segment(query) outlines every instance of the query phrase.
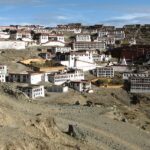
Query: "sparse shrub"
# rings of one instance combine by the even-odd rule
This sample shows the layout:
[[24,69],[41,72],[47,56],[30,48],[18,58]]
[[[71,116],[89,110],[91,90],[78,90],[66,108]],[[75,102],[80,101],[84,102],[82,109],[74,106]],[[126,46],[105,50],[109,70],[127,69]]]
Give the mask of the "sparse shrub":
[[96,85],[100,86],[108,83],[108,80],[106,79],[100,79],[96,81]]
[[131,102],[131,104],[137,105],[135,104],[140,104],[140,100],[137,95],[133,95]]
[[81,102],[77,101],[76,100],[75,105],[80,105],[80,103]]

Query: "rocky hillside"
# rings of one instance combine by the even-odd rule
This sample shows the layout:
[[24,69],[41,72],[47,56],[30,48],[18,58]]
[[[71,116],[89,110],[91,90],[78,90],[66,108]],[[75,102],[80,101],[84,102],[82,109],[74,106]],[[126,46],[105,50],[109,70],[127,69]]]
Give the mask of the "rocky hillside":
[[87,146],[82,146],[83,144],[77,141],[66,134],[60,131],[57,127],[54,119],[50,114],[47,108],[46,112],[45,110],[42,106],[40,107],[29,102],[16,99],[9,96],[1,93],[0,100],[0,150],[51,150],[49,149],[57,150],[58,149],[63,150],[61,149],[70,150],[76,150],[78,147],[84,149],[89,149],[85,147]]
[[133,27],[129,27],[125,28],[126,38],[129,39],[135,38],[137,42],[137,44],[142,44],[149,45],[150,43],[150,27],[148,26],[149,27],[141,26],[135,26]]
[[[10,87],[9,85],[0,85],[0,150],[104,150],[108,149],[135,150],[139,149],[148,150],[150,149],[150,145],[149,141],[150,135],[149,133],[150,129],[150,125],[149,118],[144,114],[141,111],[145,112],[145,108],[149,111],[149,106],[140,107],[142,106],[130,107],[124,105],[125,102],[130,101],[130,95],[121,89],[112,90],[112,89],[99,88],[92,94],[84,94],[72,91],[70,93],[56,94],[41,100],[39,99],[35,101],[29,101],[22,95],[16,94],[14,87]],[[79,104],[74,105],[75,101],[79,101]],[[145,99],[148,104],[149,99]],[[85,102],[88,101],[88,106]],[[67,129],[70,125],[70,130]]]

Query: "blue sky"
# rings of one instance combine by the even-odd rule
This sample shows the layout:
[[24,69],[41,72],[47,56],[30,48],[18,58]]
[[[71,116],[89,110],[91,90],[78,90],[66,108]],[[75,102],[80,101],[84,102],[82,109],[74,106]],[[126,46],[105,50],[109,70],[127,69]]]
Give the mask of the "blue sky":
[[26,24],[39,24],[47,26],[54,26],[58,24],[62,24],[80,22],[84,24],[101,24],[121,26],[125,24],[132,24],[137,23],[146,24],[150,23],[150,0],[0,0],[0,25],[19,24],[23,25]]

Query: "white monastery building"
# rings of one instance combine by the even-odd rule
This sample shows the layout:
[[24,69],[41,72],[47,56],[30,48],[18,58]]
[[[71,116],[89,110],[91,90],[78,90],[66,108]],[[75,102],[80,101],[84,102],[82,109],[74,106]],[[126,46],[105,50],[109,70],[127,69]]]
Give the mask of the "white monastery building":
[[6,82],[7,70],[8,72],[8,70],[6,65],[0,65],[0,82]]
[[84,74],[82,70],[71,70],[67,72],[62,73],[64,72],[51,74],[48,76],[50,82],[51,82],[56,85],[60,85],[68,81],[77,81],[84,80]]
[[133,93],[149,93],[150,91],[150,77],[132,77],[129,79],[130,83],[130,92]]
[[60,53],[67,53],[72,51],[71,47],[62,47],[58,46],[60,47],[56,46],[58,47],[53,47],[52,49],[52,53],[54,53],[54,54],[59,52]]
[[88,51],[76,51],[78,52],[73,52],[67,53],[63,55],[63,54],[57,57],[61,57],[59,58],[58,58],[61,64],[68,67],[68,68],[81,69],[84,71],[92,70],[96,68],[96,65],[93,59],[93,57],[92,52]]
[[91,36],[87,34],[77,34],[76,37],[76,42],[91,42]]
[[107,78],[113,78],[114,76],[114,69],[111,67],[97,67],[97,68],[93,70],[93,74],[97,77],[101,77],[104,78],[102,77]]
[[45,93],[44,86],[43,85],[37,86],[39,85],[35,86],[19,86],[18,89],[23,92],[29,97],[33,99],[35,99],[41,97],[45,97]]
[[69,87],[74,89],[75,90],[79,91],[80,92],[87,92],[91,90],[91,82],[86,80],[83,80],[79,81],[72,81],[69,83]]
[[9,73],[8,80],[10,82],[14,82],[25,83],[34,84],[32,85],[36,84],[40,83],[40,82],[45,80],[45,77],[43,73],[33,73],[23,72],[21,73]]
[[93,42],[74,42],[73,45],[73,49],[78,51],[79,50],[96,50],[105,51],[106,47],[106,44],[103,42],[95,42],[91,41]]

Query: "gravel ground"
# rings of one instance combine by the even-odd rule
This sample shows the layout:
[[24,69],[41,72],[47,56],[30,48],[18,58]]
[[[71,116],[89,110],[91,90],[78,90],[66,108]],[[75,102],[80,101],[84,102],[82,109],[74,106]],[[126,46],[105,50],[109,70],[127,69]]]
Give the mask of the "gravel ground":
[[89,144],[93,145],[93,149],[103,149],[128,150],[132,149],[133,150],[139,150],[137,149],[145,150],[149,150],[150,148],[149,137],[150,139],[150,134],[137,127],[126,122],[118,121],[112,118],[108,117],[107,112],[111,112],[112,111],[109,107],[108,109],[99,107],[74,106],[50,106],[50,109],[52,109],[55,117],[57,126],[63,131],[66,132],[69,124],[73,125],[79,129],[79,130],[82,134],[83,140],[81,137],[81,139]]

